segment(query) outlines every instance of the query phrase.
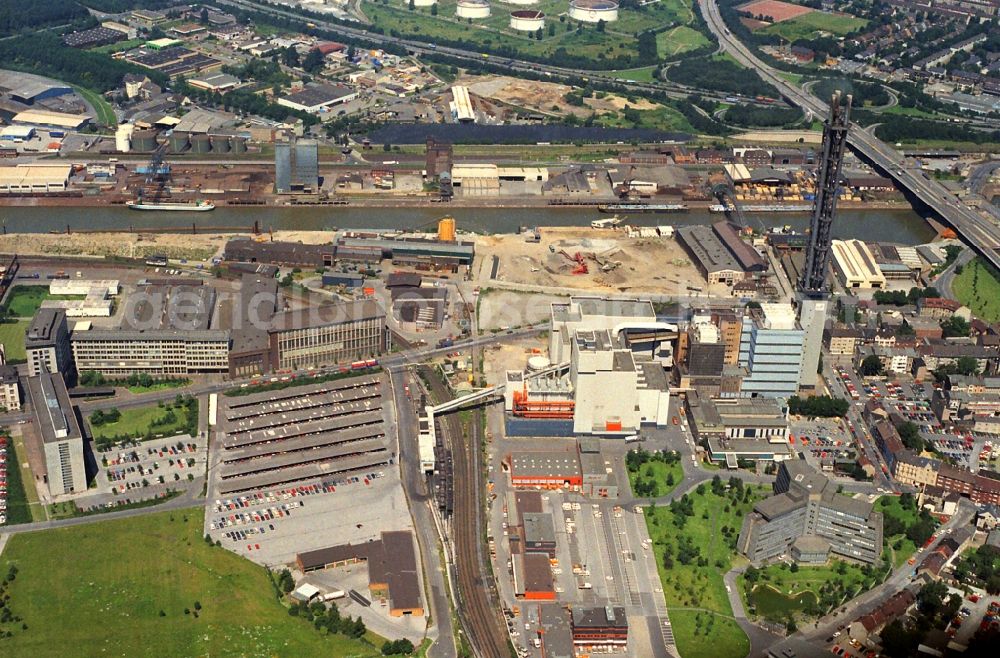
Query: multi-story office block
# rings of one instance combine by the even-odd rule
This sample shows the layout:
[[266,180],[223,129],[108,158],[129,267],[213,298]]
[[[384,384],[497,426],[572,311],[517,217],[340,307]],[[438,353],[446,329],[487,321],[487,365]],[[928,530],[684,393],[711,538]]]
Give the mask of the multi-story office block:
[[797,323],[795,311],[790,304],[760,304],[760,308],[749,309],[742,326],[739,365],[747,370],[747,375],[743,380],[741,392],[743,396],[788,397],[797,394],[803,361],[804,333]]
[[43,372],[39,375],[28,378],[28,389],[34,410],[36,423],[43,441],[48,486],[52,495],[56,496],[64,494],[85,491],[87,488],[83,437],[68,395],[62,375]]

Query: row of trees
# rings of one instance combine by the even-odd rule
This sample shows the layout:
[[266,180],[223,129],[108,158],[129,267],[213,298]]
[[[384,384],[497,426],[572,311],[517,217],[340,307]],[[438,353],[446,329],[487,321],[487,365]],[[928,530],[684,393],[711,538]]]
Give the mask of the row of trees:
[[940,298],[941,296],[938,290],[934,287],[921,288],[914,286],[907,293],[900,290],[889,291],[885,290],[874,291],[873,298],[877,304],[884,305],[904,306],[908,304],[915,304],[922,298]]
[[818,417],[841,417],[846,414],[850,406],[847,400],[824,395],[825,396],[812,396],[804,398],[793,396],[788,399],[789,413],[796,415],[803,415],[811,418]]

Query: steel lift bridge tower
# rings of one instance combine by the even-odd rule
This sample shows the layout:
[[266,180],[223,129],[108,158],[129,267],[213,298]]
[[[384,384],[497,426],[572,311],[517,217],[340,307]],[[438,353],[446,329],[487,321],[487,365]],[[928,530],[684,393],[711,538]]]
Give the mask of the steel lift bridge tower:
[[822,344],[822,338],[830,303],[826,279],[829,264],[831,244],[831,229],[835,214],[842,163],[850,121],[851,95],[846,96],[846,103],[842,103],[841,95],[838,90],[832,97],[829,119],[825,121],[820,165],[816,185],[816,193],[805,265],[802,274],[798,299],[799,325],[804,330],[803,349],[803,360],[799,380],[799,390],[812,391],[816,388]]
[[801,292],[810,296],[826,294],[825,279],[829,264],[831,241],[831,228],[836,210],[837,195],[844,152],[846,148],[852,97],[846,95],[846,103],[841,103],[841,95],[838,90],[832,97],[829,117],[824,126],[820,167],[817,178],[815,202],[810,228],[810,234],[805,266],[800,284]]

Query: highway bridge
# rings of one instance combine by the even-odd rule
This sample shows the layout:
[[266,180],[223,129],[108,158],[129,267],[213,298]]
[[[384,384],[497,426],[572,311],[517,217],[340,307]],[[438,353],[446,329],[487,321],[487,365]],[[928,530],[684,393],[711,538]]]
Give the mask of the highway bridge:
[[[1000,228],[984,215],[960,202],[940,184],[924,176],[923,172],[908,168],[902,155],[886,144],[855,124],[848,134],[848,144],[855,151],[872,162],[886,174],[894,179],[901,188],[907,190],[932,210],[978,253],[1000,270]],[[711,31],[715,34],[724,50],[746,67],[757,71],[761,78],[779,90],[787,101],[803,110],[808,110],[818,117],[827,117],[830,106],[782,78],[776,71],[758,58],[731,33],[724,23],[715,0],[698,0],[702,13]]]

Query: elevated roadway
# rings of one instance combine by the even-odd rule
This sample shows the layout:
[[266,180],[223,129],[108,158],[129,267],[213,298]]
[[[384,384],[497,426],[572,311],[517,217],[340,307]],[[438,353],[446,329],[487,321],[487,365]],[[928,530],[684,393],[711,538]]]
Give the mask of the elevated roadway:
[[[848,144],[855,151],[870,161],[933,211],[969,245],[995,267],[1000,268],[1000,228],[986,216],[960,202],[939,183],[925,177],[921,171],[908,168],[902,155],[894,149],[857,125],[853,125],[848,134]],[[773,69],[753,54],[744,44],[734,37],[724,23],[716,3],[712,0],[697,0],[707,24],[718,39],[722,48],[744,66],[757,72],[760,77],[777,89],[787,101],[804,111],[809,110],[817,117],[826,117],[830,111],[827,104],[784,79]]]

